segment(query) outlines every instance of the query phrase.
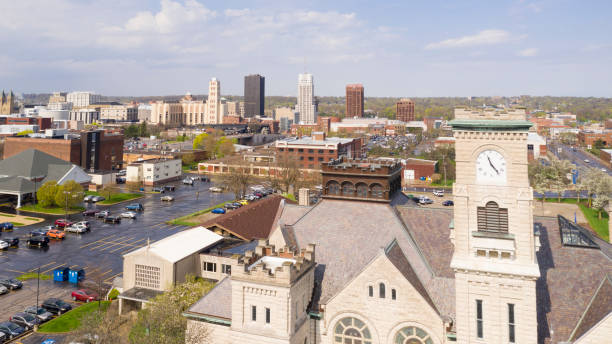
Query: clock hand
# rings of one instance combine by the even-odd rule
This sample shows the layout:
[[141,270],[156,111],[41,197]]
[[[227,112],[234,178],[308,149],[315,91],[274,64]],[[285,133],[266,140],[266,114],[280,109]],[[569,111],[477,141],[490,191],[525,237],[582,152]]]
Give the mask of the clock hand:
[[499,176],[499,171],[497,169],[492,163],[490,159],[490,157],[487,157],[488,160],[490,165],[495,171]]

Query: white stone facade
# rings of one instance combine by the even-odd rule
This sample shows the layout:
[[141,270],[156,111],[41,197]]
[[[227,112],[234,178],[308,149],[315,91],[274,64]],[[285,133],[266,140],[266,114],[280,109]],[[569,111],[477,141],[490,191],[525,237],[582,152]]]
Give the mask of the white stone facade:
[[71,92],[66,95],[66,101],[72,103],[73,107],[86,107],[93,104],[101,102],[101,95],[90,92]]
[[299,119],[302,124],[316,124],[317,116],[315,108],[314,95],[314,87],[313,78],[312,74],[305,73],[303,74],[299,74],[298,81],[298,95],[297,100],[296,111],[299,112]]

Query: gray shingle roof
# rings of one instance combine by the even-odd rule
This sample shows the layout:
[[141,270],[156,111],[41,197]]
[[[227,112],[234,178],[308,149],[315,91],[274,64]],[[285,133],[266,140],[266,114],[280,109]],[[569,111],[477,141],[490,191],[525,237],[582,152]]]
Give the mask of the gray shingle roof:
[[62,177],[71,169],[73,164],[37,150],[33,149],[29,149],[1,161],[0,162],[0,174],[7,176],[18,176],[30,178],[40,176],[49,176],[45,179],[52,177],[56,180]]
[[228,320],[231,319],[232,292],[231,283],[231,278],[227,277],[220,282],[207,294],[188,309],[188,313],[194,313]]
[[35,188],[35,184],[31,181],[22,177],[14,176],[0,178],[0,193],[5,192],[9,193],[10,192],[29,193],[33,192]]

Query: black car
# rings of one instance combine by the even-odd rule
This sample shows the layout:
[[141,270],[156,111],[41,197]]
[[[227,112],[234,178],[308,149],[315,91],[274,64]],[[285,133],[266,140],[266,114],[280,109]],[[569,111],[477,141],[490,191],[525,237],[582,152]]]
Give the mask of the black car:
[[25,309],[25,313],[27,313],[36,316],[41,322],[45,322],[52,319],[53,315],[53,314],[46,310],[45,308],[33,306],[31,306]]
[[22,282],[16,279],[0,279],[0,285],[2,285],[11,290],[19,289],[23,286]]
[[451,200],[447,200],[443,202],[442,205],[445,206],[454,206],[454,202]]
[[116,183],[119,184],[125,184],[126,182],[126,178],[118,177],[120,178],[116,178]]
[[19,243],[19,238],[15,237],[6,237],[8,238],[3,238],[2,240],[8,243],[10,247],[17,247]]
[[8,339],[11,339],[22,334],[25,330],[24,328],[14,323],[10,322],[3,322],[1,323],[0,324],[0,332],[4,333]]
[[13,315],[10,319],[10,321],[26,329],[33,329],[35,326],[40,324],[40,320],[35,316],[31,314],[23,312]]
[[210,182],[210,179],[207,177],[202,177],[199,179],[203,182]]
[[47,246],[49,242],[49,238],[46,236],[31,236],[27,241],[27,245],[31,247],[35,246],[40,247],[45,247]]
[[85,210],[82,214],[84,216],[93,216],[99,211],[96,209],[87,209],[89,210]]
[[59,315],[68,311],[72,309],[71,305],[57,298],[51,298],[44,301],[41,306],[51,313],[58,315]]
[[175,191],[175,188],[177,188],[173,185],[167,185],[163,187],[165,191]]
[[107,216],[104,218],[104,222],[107,223],[120,223],[121,221],[121,217],[119,216]]
[[30,237],[39,236],[46,236],[48,231],[48,230],[43,228],[41,229],[37,229],[30,232]]

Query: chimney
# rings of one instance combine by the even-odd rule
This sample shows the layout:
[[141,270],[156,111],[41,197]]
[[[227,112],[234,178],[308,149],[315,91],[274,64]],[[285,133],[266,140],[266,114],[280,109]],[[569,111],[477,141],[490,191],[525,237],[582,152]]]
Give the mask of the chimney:
[[326,136],[324,132],[313,132],[312,135],[313,135],[313,139],[319,141],[324,141],[326,138]]
[[302,206],[310,206],[309,188],[301,188],[300,187],[298,196],[299,200],[299,205]]

